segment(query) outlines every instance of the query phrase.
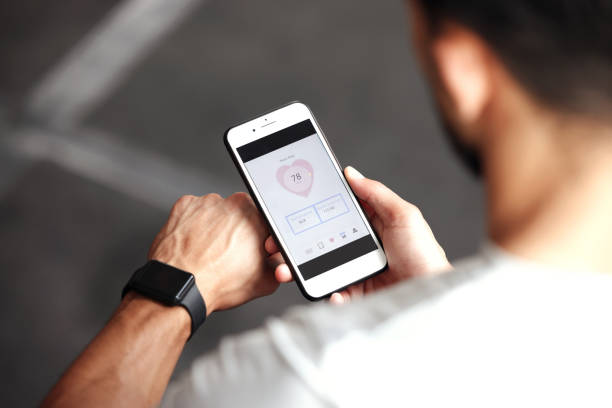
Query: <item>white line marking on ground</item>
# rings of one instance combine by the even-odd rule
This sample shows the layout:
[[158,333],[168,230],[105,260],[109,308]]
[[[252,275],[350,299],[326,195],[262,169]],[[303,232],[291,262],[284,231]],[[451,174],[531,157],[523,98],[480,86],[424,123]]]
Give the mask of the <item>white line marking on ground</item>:
[[65,136],[34,128],[20,130],[4,140],[10,149],[16,153],[35,160],[47,160],[53,162],[66,169],[147,204],[165,211],[182,195],[187,194],[201,195],[214,192],[227,196],[237,189],[244,190],[244,187],[233,180],[227,180],[208,174],[203,170],[188,167],[159,154],[134,148],[117,138],[101,132],[90,130],[81,130],[75,135]]

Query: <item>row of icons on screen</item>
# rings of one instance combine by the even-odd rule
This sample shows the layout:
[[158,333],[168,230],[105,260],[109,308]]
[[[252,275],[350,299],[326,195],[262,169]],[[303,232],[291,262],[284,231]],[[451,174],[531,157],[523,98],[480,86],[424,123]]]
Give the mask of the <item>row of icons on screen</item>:
[[[334,236],[329,237],[326,241],[321,240],[316,243],[316,247],[320,250],[325,250],[326,244],[329,246],[333,246],[337,241],[341,241],[346,239],[348,235],[346,232],[341,232],[337,235],[341,238],[339,240]],[[310,247],[305,250],[307,255],[313,254],[315,247]],[[354,234],[358,233],[358,229],[355,227],[353,227],[351,232]]]

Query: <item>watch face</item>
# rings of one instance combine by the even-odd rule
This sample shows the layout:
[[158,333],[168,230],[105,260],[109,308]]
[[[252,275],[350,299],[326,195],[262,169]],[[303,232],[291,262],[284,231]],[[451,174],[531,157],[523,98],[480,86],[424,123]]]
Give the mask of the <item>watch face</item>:
[[142,277],[139,281],[139,285],[145,289],[154,292],[158,296],[162,296],[169,302],[175,302],[180,301],[187,291],[194,283],[194,278],[192,274],[183,271],[161,263],[155,263],[150,265],[142,270]]

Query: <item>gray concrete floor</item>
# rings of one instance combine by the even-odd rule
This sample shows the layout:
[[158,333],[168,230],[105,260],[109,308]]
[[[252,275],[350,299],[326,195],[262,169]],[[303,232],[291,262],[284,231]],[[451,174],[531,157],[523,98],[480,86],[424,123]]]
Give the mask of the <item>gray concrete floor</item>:
[[[117,1],[64,2],[53,10],[37,2],[11,0],[4,5],[2,31],[0,47],[4,62],[0,71],[0,132],[4,141],[20,137],[16,130],[34,126],[42,133],[62,134],[68,141],[84,142],[83,129],[103,135],[114,148],[102,151],[110,162],[125,160],[126,151],[140,157],[141,153],[168,163],[156,188],[137,195],[104,178],[65,163],[80,163],[64,153],[51,157],[25,154],[8,143],[0,144],[0,314],[4,328],[1,335],[0,406],[35,406],[71,361],[103,325],[118,302],[121,287],[136,267],[143,263],[150,241],[163,223],[175,192],[202,194],[217,190],[227,193],[244,189],[222,145],[222,134],[229,125],[296,98],[312,106],[341,162],[355,166],[367,175],[384,182],[421,208],[451,259],[456,259],[475,251],[483,236],[482,188],[461,169],[446,146],[412,53],[403,7],[400,1],[356,2],[347,0],[327,1],[218,0],[202,3],[134,68],[116,90],[71,130],[49,128],[48,124],[27,120],[27,96],[40,80]],[[258,326],[270,315],[281,315],[290,305],[305,302],[292,284],[273,295],[212,317],[188,345],[176,371],[184,371],[194,356],[212,349],[223,336]],[[130,170],[145,179],[151,173],[141,166]],[[184,168],[196,182],[181,184]],[[146,198],[158,194],[170,198],[165,201]],[[143,187],[134,183],[134,192]]]

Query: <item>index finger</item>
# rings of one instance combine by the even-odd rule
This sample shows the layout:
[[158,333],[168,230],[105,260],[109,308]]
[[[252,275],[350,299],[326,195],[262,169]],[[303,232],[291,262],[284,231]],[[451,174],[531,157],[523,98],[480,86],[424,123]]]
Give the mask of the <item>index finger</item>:
[[265,249],[269,254],[273,254],[280,251],[273,236],[271,234],[266,240],[264,244]]

